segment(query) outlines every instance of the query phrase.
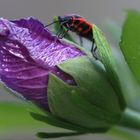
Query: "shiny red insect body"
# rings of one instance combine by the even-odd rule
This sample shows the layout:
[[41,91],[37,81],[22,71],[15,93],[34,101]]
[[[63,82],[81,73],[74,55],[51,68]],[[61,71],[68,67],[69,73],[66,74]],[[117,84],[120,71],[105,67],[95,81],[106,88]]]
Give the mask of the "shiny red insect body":
[[[60,24],[60,26],[56,34],[59,39],[61,39],[65,36],[68,31],[70,31],[74,32],[80,36],[80,42],[81,44],[79,45],[83,46],[83,42],[81,37],[83,37],[91,41],[92,41],[91,51],[92,55],[96,58],[94,59],[98,59],[95,52],[96,52],[97,47],[94,40],[93,36],[93,32],[92,31],[93,25],[90,23],[84,18],[78,15],[74,14],[70,14],[63,17],[59,16],[58,15],[58,20],[51,23],[45,26],[46,27],[47,27],[57,22],[61,23]],[[65,27],[66,29],[66,30],[63,34],[62,27]]]
[[84,37],[92,41],[93,41],[93,36],[92,29],[93,25],[88,22],[87,20],[80,16],[75,14],[69,14],[71,15],[67,15],[63,17],[59,16],[58,19],[61,25],[65,27],[66,29],[71,31],[77,33],[79,36]]

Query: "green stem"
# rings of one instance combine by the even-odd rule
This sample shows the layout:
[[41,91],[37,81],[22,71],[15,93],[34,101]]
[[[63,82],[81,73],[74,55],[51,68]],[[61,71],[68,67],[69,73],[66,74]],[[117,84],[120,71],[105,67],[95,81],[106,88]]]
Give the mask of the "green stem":
[[124,113],[124,114],[120,123],[121,126],[123,126],[135,129],[140,130],[140,112],[133,110],[129,108],[127,108]]

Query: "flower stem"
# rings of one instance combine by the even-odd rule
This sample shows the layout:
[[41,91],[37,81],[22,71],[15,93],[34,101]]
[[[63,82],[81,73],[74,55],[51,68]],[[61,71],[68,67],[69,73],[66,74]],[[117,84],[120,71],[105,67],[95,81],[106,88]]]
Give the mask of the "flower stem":
[[140,112],[133,110],[129,108],[127,108],[124,113],[122,117],[122,119],[120,123],[121,126],[125,126],[126,127],[135,129],[140,130]]

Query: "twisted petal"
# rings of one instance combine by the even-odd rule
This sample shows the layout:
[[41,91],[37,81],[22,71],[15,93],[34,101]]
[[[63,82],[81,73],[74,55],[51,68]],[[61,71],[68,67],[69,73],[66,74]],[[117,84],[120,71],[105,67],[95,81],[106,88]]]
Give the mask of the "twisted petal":
[[44,29],[44,25],[39,21],[35,19],[31,18],[12,21],[11,22],[5,19],[0,18],[0,78],[3,83],[8,87],[13,90],[19,93],[28,100],[30,100],[47,109],[48,109],[47,96],[47,91],[48,75],[51,71],[53,73],[69,84],[75,84],[74,80],[70,76],[59,69],[56,65],[71,58],[77,57],[83,55],[81,51],[76,48],[57,39],[57,37],[51,33],[48,29]]

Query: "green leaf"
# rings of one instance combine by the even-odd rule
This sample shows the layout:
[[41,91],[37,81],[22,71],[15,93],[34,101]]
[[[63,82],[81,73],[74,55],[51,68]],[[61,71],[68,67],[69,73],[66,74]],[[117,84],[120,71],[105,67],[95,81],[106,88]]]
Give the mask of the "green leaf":
[[3,133],[17,131],[18,129],[18,131],[22,130],[21,131],[25,128],[27,130],[32,130],[30,131],[37,130],[37,128],[43,128],[47,125],[43,125],[42,123],[38,122],[33,119],[32,118],[29,114],[27,110],[30,106],[26,104],[7,102],[1,102],[0,105],[0,133]]
[[114,21],[110,20],[107,20],[106,24],[104,26],[105,29],[108,33],[110,38],[112,39],[113,43],[115,43],[117,46],[119,41],[120,41],[121,31],[121,27],[117,25]]
[[123,110],[124,110],[126,105],[123,95],[120,83],[120,81],[117,74],[116,70],[116,66],[115,61],[113,56],[112,51],[106,39],[103,35],[100,29],[95,25],[93,25],[93,34],[95,41],[95,42],[97,46],[99,57],[99,59],[103,64],[105,68],[107,76],[112,86],[116,92],[116,94],[119,100],[120,105],[122,109]]
[[129,11],[127,15],[127,17],[124,24],[123,29],[121,40],[120,46],[126,61],[128,64],[132,72],[139,83],[140,85],[140,13],[135,11]]
[[75,136],[83,134],[84,134],[86,133],[75,132],[71,132],[65,133],[67,132],[63,133],[58,132],[60,133],[49,133],[39,132],[37,135],[38,137],[43,138],[58,138],[62,137]]
[[90,130],[86,131],[88,130],[80,126],[76,125],[70,123],[65,121],[58,118],[53,115],[50,114],[46,112],[46,115],[43,115],[31,112],[31,115],[34,119],[44,122],[53,126],[60,127],[66,129],[78,131],[85,132],[87,131],[88,133],[89,131]]

